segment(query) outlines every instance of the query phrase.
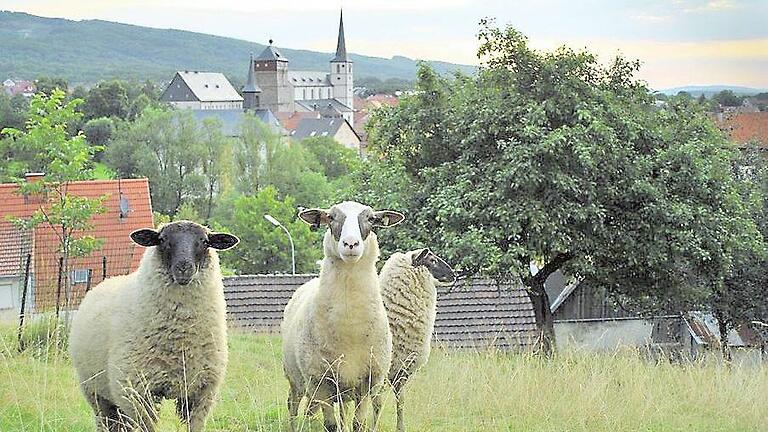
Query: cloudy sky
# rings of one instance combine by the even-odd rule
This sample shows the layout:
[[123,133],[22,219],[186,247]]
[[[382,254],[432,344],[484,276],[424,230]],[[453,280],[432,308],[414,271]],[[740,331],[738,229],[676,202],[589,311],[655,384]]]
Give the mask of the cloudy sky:
[[768,0],[413,0],[216,0],[0,0],[0,9],[27,12],[38,15],[76,19],[102,19],[159,28],[175,28],[238,38],[263,43],[272,37],[278,46],[330,52],[334,49],[339,8],[343,7],[348,50],[356,53],[387,57],[395,55],[476,64],[478,20],[494,16],[499,24],[511,24],[528,35],[534,47],[549,49],[564,44],[577,48],[586,47],[607,59],[618,53],[643,61],[642,77],[654,88],[688,85],[724,84],[768,88]]

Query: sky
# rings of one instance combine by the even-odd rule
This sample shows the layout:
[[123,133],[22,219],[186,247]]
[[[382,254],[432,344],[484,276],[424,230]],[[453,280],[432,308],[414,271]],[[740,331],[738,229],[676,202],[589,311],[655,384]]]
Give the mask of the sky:
[[532,46],[546,50],[565,45],[594,52],[607,61],[618,53],[643,63],[639,77],[657,89],[688,85],[739,85],[768,89],[768,0],[406,0],[248,0],[0,0],[0,10],[21,11],[43,16],[73,19],[101,19],[158,28],[174,28],[237,38],[265,44],[271,38],[280,47],[330,52],[335,49],[339,10],[343,8],[347,48],[349,52],[389,58],[395,55],[476,65],[478,21],[485,17],[493,17],[499,25],[511,25],[527,35]]

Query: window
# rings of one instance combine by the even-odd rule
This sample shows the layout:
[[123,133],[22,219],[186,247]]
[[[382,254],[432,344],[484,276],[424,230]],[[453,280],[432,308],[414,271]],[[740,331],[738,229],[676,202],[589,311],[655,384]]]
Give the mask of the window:
[[73,284],[83,283],[87,283],[89,276],[89,269],[77,269],[72,271],[70,277],[72,285]]
[[336,72],[339,73],[341,72],[340,65],[337,64],[336,67],[337,71],[336,69]]

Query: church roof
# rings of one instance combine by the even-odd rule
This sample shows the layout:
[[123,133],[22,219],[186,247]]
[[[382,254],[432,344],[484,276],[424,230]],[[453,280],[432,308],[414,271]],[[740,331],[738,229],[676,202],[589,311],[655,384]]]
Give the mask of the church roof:
[[317,71],[288,71],[288,79],[294,87],[307,87],[328,86],[332,85],[329,79],[329,75],[327,72]]
[[178,71],[177,74],[185,83],[199,101],[204,102],[242,101],[243,99],[237,92],[225,76],[221,73],[192,71]]
[[270,40],[270,46],[269,44],[255,60],[270,60],[283,61],[288,62],[288,59],[281,54],[276,48],[272,46]]
[[245,85],[242,89],[242,93],[260,93],[261,91],[255,80],[254,67],[253,63],[254,61],[253,54],[251,53],[249,62],[248,71],[247,81]]
[[340,15],[339,29],[338,36],[336,52],[335,57],[330,62],[350,62],[347,52],[345,42],[344,30],[343,23],[343,11]]
[[348,112],[352,112],[353,109],[340,102],[336,99],[319,99],[301,100],[297,100],[294,102],[309,111],[318,111],[323,110],[332,109],[340,113]]

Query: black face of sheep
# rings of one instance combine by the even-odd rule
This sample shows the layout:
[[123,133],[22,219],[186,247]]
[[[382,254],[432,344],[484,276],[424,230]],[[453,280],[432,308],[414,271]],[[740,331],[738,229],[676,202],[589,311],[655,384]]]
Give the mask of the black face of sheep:
[[424,266],[428,269],[435,279],[444,283],[451,283],[455,282],[456,278],[455,274],[449,265],[443,260],[435,254],[428,248],[425,248],[418,254],[413,257],[412,264],[415,267],[420,266]]
[[225,250],[235,246],[239,241],[234,235],[223,233],[211,233],[204,227],[193,222],[181,221],[165,225],[158,231],[151,229],[141,229],[131,233],[132,240],[141,246],[148,247],[156,246],[160,257],[167,271],[173,282],[179,285],[187,285],[206,262],[208,255],[208,248],[220,250]]

